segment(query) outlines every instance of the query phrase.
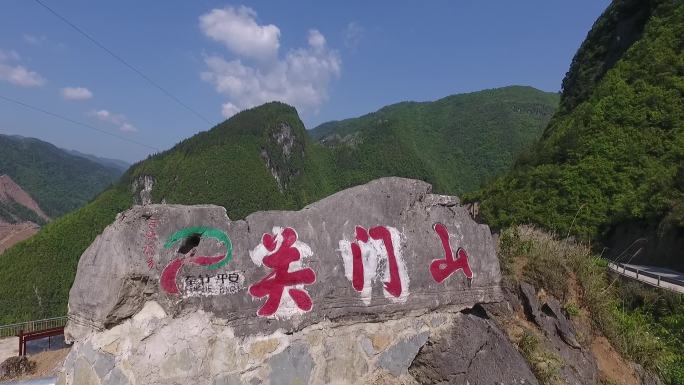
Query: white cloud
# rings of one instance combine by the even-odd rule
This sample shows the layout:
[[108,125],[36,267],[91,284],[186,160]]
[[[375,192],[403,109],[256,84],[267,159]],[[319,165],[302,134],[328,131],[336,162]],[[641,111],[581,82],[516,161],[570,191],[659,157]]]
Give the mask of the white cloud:
[[136,127],[129,123],[123,123],[119,128],[120,131],[125,132],[133,133],[134,132],[138,132],[138,130]]
[[363,34],[363,27],[356,22],[353,21],[348,23],[343,33],[345,46],[350,49],[355,50],[360,42]]
[[116,126],[121,132],[130,133],[134,133],[139,131],[136,126],[129,122],[123,114],[119,114],[113,113],[105,109],[95,110],[88,113],[88,115],[97,119],[103,122]]
[[61,92],[64,99],[71,100],[84,100],[91,99],[93,96],[92,92],[88,89],[84,87],[64,87]]
[[[227,96],[229,100],[221,106],[223,117],[229,117],[241,110],[272,101],[281,101],[295,106],[300,110],[317,110],[328,97],[328,89],[331,82],[341,74],[341,60],[337,51],[328,48],[326,38],[320,31],[313,29],[308,32],[306,47],[289,50],[282,59],[278,53],[280,31],[275,25],[261,26],[255,22],[256,14],[251,8],[239,7],[240,15],[249,19],[249,23],[243,19],[236,20],[234,17],[237,11],[231,7],[219,10],[215,9],[200,18],[202,30],[208,36],[218,40],[216,31],[243,31],[245,24],[264,35],[264,30],[277,31],[270,34],[268,49],[245,50],[244,45],[254,44],[255,36],[247,36],[239,43],[240,34],[232,35],[230,44],[226,42],[226,46],[237,58],[230,61],[219,55],[209,55],[204,58],[207,69],[201,73],[201,78],[214,85],[216,91]],[[220,28],[206,20],[216,20],[220,13],[224,22]],[[205,24],[213,26],[208,29]]]
[[317,30],[313,29],[309,31],[308,42],[311,47],[315,49],[321,49],[325,48],[326,44],[326,40],[325,37]]
[[240,109],[232,103],[228,102],[229,103],[224,103],[222,106],[222,115],[227,119],[241,111],[240,110]]
[[92,111],[88,114],[94,117],[101,121],[107,122],[115,124],[121,124],[124,118],[123,115],[114,114],[109,111],[105,109]]
[[280,31],[276,25],[259,25],[256,21],[256,12],[247,6],[233,7],[229,6],[222,9],[214,9],[208,13],[200,16],[200,27],[204,34],[213,39],[222,43],[231,51],[241,56],[265,60],[276,56],[280,45],[279,41]]
[[10,51],[6,51],[0,50],[0,62],[13,61],[17,61],[21,60],[19,55],[16,51],[12,50]]
[[23,39],[28,43],[32,45],[40,45],[46,40],[46,36],[37,36],[29,34],[23,34]]
[[41,86],[45,83],[45,79],[41,75],[34,71],[32,71],[17,63],[20,59],[19,55],[14,51],[8,51],[8,52],[0,50],[0,80],[6,81],[13,84],[24,87],[34,87]]

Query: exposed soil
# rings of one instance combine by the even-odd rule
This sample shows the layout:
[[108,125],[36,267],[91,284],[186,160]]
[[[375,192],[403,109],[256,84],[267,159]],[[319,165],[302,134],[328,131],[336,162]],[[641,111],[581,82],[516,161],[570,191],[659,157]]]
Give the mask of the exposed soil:
[[28,208],[35,212],[38,216],[47,221],[49,218],[42,210],[29,194],[27,193],[7,175],[0,175],[0,201],[6,202],[11,200]]
[[39,231],[39,226],[31,222],[26,222],[15,224],[8,224],[0,221],[0,254],[15,244],[31,237]]
[[30,360],[37,363],[35,372],[29,375],[21,376],[12,380],[24,380],[48,377],[57,375],[58,371],[62,366],[71,348],[65,348],[65,349],[46,351],[29,356]]
[[640,385],[640,381],[634,369],[618,354],[605,337],[601,336],[596,336],[592,342],[591,347],[591,351],[596,358],[601,378],[617,384],[630,385]]

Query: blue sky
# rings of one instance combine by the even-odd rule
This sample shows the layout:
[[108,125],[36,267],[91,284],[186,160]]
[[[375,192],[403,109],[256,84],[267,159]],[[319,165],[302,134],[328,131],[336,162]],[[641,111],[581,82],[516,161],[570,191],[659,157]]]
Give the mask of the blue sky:
[[[434,100],[451,94],[509,85],[528,85],[547,91],[558,91],[571,59],[595,20],[610,2],[605,0],[553,1],[502,1],[476,2],[454,1],[296,1],[286,2],[144,1],[41,0],[156,82],[211,123],[195,116],[32,0],[3,0],[0,16],[0,96],[9,97],[162,150],[195,133],[205,130],[241,109],[278,99],[296,106],[308,129],[321,123],[365,114],[388,104],[406,100]],[[130,161],[142,159],[154,150],[109,136],[0,100],[0,133],[37,137],[65,148]]]

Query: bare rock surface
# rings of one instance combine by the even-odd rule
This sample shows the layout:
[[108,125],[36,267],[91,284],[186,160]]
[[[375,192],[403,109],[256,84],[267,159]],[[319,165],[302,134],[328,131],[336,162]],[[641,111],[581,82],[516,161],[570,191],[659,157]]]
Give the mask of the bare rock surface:
[[521,298],[525,312],[528,318],[538,326],[548,338],[547,350],[552,351],[555,355],[559,356],[564,364],[560,369],[558,375],[563,382],[570,385],[593,384],[598,380],[598,366],[591,350],[581,346],[577,339],[574,327],[562,310],[559,302],[555,297],[548,295],[543,303],[539,301],[536,290],[533,286],[525,282],[520,282],[520,288]]
[[[460,311],[481,304],[502,301],[499,266],[489,227],[475,223],[455,197],[432,194],[429,183],[401,178],[384,178],[334,194],[297,212],[275,211],[253,213],[244,220],[230,221],[221,206],[139,205],[119,215],[82,255],[70,294],[67,336],[76,342],[65,363],[60,382],[64,384],[184,384],[190,380],[198,384],[404,384],[429,383],[414,377],[417,359],[427,360],[426,345],[449,338],[455,345],[472,347],[450,361],[443,357],[436,361],[448,365],[474,365],[470,382],[490,364],[500,368],[483,378],[495,380],[506,373],[528,379],[519,354],[490,323]],[[473,347],[483,341],[486,350]]]
[[455,327],[451,328],[446,333],[433,335],[414,360],[409,370],[419,384],[468,384],[472,385],[505,384],[538,384],[537,380],[524,359],[520,354],[509,342],[505,334],[499,330],[492,321],[473,314],[462,314],[456,321]]

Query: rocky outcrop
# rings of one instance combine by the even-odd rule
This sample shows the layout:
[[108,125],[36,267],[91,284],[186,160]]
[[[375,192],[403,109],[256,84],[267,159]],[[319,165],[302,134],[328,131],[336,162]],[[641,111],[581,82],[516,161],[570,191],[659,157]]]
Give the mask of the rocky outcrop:
[[323,321],[292,334],[280,332],[238,337],[234,329],[226,326],[211,314],[200,311],[171,319],[156,302],[148,302],[140,313],[132,318],[81,343],[76,343],[66,362],[62,383],[79,384],[182,384],[190,379],[197,384],[448,384],[537,383],[521,356],[488,321],[456,311],[443,311],[381,322],[342,323]]
[[303,384],[438,383],[448,377],[452,383],[508,383],[511,377],[534,384],[534,379],[518,351],[506,341],[493,323],[466,311],[481,303],[501,302],[499,266],[488,227],[474,222],[455,197],[431,194],[428,183],[400,178],[385,178],[338,193],[296,212],[258,212],[240,221],[230,221],[220,206],[139,205],[120,215],[82,255],[69,301],[68,338],[76,341],[60,379],[65,384],[178,384],[190,381],[200,384]]
[[565,384],[594,384],[598,379],[598,369],[595,357],[589,349],[584,347],[579,343],[572,323],[565,315],[558,300],[554,296],[546,295],[543,302],[539,300],[537,290],[527,282],[520,282],[520,291],[523,307],[529,320],[533,322],[542,330],[546,337],[546,350],[552,352],[562,360],[563,364],[559,371],[558,376]]
[[510,344],[505,334],[491,321],[473,314],[462,314],[457,320],[454,326],[449,328],[447,332],[431,337],[412,363],[409,371],[419,384],[459,384],[484,385],[505,383],[510,384],[537,384],[537,380],[527,364],[520,356],[516,349]]
[[261,151],[260,154],[266,165],[276,181],[278,187],[281,192],[285,190],[293,179],[300,173],[299,164],[304,155],[304,138],[299,138],[291,126],[284,122],[282,122],[274,128],[268,131],[266,145]]
[[151,175],[140,175],[132,181],[131,189],[134,196],[135,202],[138,205],[147,205],[152,204],[152,190],[154,186],[155,182],[155,178]]

